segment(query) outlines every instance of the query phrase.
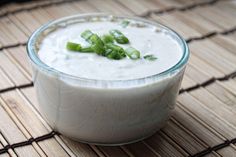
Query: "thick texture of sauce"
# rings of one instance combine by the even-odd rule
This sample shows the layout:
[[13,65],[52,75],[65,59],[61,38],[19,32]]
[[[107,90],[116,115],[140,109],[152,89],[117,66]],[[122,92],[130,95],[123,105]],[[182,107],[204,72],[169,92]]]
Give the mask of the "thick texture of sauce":
[[[134,25],[130,25],[125,28],[123,28],[120,21],[87,21],[89,22],[84,22],[72,24],[63,28],[59,28],[45,36],[40,45],[38,54],[40,59],[49,66],[57,70],[67,74],[88,79],[107,80],[125,80],[143,78],[160,73],[169,69],[179,62],[183,54],[181,48],[177,42],[177,41],[163,31],[157,31],[156,27],[147,24],[145,27],[139,27]],[[94,53],[85,53],[73,52],[66,49],[66,44],[68,41],[80,43],[84,46],[88,44],[80,35],[86,29],[90,30],[94,33],[101,35],[108,33],[112,29],[118,29],[129,39],[130,43],[128,44],[118,44],[124,48],[131,46],[140,51],[142,56],[150,54],[155,55],[158,59],[154,61],[146,60],[142,58],[137,60],[132,60],[127,57],[120,60],[112,60]]]

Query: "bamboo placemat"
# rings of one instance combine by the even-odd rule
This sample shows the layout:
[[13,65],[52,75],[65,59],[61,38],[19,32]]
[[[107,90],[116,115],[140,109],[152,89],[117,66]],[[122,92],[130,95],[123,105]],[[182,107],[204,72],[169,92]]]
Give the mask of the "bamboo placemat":
[[[101,157],[108,156],[115,156],[119,157],[128,156],[145,156],[149,157],[160,156],[192,156],[196,157],[205,156],[220,156],[231,157],[236,156],[236,47],[236,1],[232,0],[115,0],[54,0],[48,1],[33,1],[19,4],[13,3],[5,5],[0,8],[0,156],[20,156],[24,157],[43,156],[97,156]],[[189,44],[191,55],[189,64],[187,68],[179,95],[175,111],[166,126],[153,136],[143,141],[133,144],[117,147],[96,146],[75,142],[53,131],[41,116],[38,111],[38,104],[31,78],[31,69],[27,57],[25,47],[28,38],[31,33],[40,26],[50,20],[64,16],[88,12],[108,12],[114,14],[122,15],[139,16],[148,19],[160,22],[174,29],[182,35]]]

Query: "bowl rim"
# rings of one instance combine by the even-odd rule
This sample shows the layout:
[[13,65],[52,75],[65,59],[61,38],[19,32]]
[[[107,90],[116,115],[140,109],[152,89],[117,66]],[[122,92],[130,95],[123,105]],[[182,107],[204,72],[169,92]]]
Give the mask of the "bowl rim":
[[[63,17],[55,20],[50,21],[39,28],[33,32],[28,41],[26,46],[27,52],[27,54],[31,62],[32,62],[43,70],[44,70],[48,73],[56,75],[61,77],[64,78],[76,80],[88,83],[88,84],[93,83],[97,84],[99,83],[103,84],[103,86],[107,84],[132,84],[136,82],[135,84],[141,84],[146,83],[148,79],[155,80],[169,76],[177,71],[179,71],[184,68],[188,61],[190,53],[189,50],[188,46],[185,40],[176,32],[172,29],[158,22],[156,22],[144,19],[139,17],[123,16],[119,16],[106,13],[88,13],[84,14],[78,14],[70,16]],[[180,60],[174,65],[168,69],[160,73],[139,78],[123,80],[111,80],[93,79],[80,77],[68,74],[55,69],[49,66],[42,61],[40,59],[37,54],[37,51],[35,46],[39,37],[44,31],[53,26],[71,20],[80,18],[81,19],[85,18],[88,17],[102,17],[106,18],[115,17],[115,18],[133,20],[143,22],[148,24],[153,25],[166,31],[175,37],[179,44],[180,42],[181,44],[181,48],[183,52],[183,54]]]

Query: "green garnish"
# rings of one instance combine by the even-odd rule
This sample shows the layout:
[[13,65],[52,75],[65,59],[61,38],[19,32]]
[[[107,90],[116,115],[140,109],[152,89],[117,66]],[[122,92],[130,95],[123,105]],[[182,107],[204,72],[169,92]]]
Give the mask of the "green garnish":
[[108,53],[106,57],[110,59],[119,60],[125,57],[123,56],[118,52],[116,51],[111,51],[110,53],[109,51],[109,55]]
[[125,52],[123,48],[117,45],[110,43],[109,43],[105,45],[106,53],[106,57],[111,58],[109,59],[114,59],[118,60],[123,58],[127,56],[126,55]]
[[[117,43],[121,44],[125,44],[129,43],[129,42],[128,38],[123,35],[119,30],[110,30],[109,33],[111,34],[104,34],[101,38],[96,34],[92,32],[89,30],[85,30],[85,31],[81,33],[81,37],[85,39],[91,45],[84,47],[79,44],[71,42],[67,42],[66,48],[71,51],[74,51],[84,53],[95,53],[102,56],[106,57],[110,59],[119,60],[125,58],[127,55],[131,60],[136,60],[141,58],[140,52],[134,48],[133,47],[129,47],[124,50],[121,46],[114,44],[114,39]],[[150,61],[153,61],[157,59],[154,55],[144,55],[143,58]],[[126,27],[129,23],[129,21],[123,21],[122,23],[126,24]]]
[[131,59],[135,60],[140,58],[140,52],[132,47],[129,47],[125,49],[125,52],[127,56]]
[[129,25],[130,21],[126,20],[123,20],[121,24],[122,27],[125,28]]
[[124,52],[124,49],[120,46],[116,45],[112,43],[108,43],[105,45],[106,49],[110,49],[115,51]]
[[109,33],[113,36],[117,43],[124,44],[130,43],[129,42],[128,38],[123,35],[119,30],[110,30]]
[[71,51],[84,52],[93,52],[93,50],[91,46],[85,47],[83,47],[79,44],[71,42],[67,42],[66,48]]
[[151,54],[152,55],[145,55],[143,58],[150,61],[153,61],[157,59],[157,57],[155,57],[155,56]]
[[76,43],[71,42],[67,42],[66,48],[69,50],[74,51],[80,51],[81,49],[81,45]]
[[88,40],[92,43],[92,47],[93,51],[97,53],[99,55],[100,55],[104,56],[105,54],[104,44],[100,37],[96,34],[93,34]]
[[81,33],[81,37],[85,39],[87,41],[92,44],[90,47],[84,48],[84,51],[82,52],[89,52],[93,51],[97,53],[99,55],[103,55],[103,56],[105,55],[104,44],[100,37],[96,34],[93,33],[89,30],[85,30],[85,31]]
[[89,53],[87,52],[94,53],[93,48],[90,46],[86,46],[88,47],[82,47],[80,51],[82,52]]
[[101,37],[101,38],[104,44],[109,43],[114,43],[114,39],[112,35],[106,34]]
[[81,33],[81,37],[85,39],[87,41],[89,41],[90,37],[94,34],[89,30],[85,30],[85,31]]

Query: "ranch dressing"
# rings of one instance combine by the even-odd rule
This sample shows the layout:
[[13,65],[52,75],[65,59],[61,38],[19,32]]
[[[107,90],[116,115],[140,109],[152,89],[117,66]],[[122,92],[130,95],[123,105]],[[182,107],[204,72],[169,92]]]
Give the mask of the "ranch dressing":
[[[118,17],[114,19],[98,14],[90,15],[77,15],[60,19],[41,28],[33,34],[28,44],[28,53],[32,64],[34,85],[36,89],[39,102],[39,106],[40,112],[53,129],[59,132],[63,135],[82,142],[104,145],[120,145],[138,141],[147,137],[153,134],[165,124],[174,108],[176,99],[183,75],[186,63],[188,59],[188,52],[184,40],[180,39],[178,35],[160,25],[151,24],[142,22],[142,20],[130,19],[130,24],[124,29],[121,24],[123,19]],[[127,57],[120,60],[112,60],[94,53],[89,53],[71,52],[66,49],[66,43],[69,41],[82,44],[85,47],[87,43],[84,39],[80,37],[81,32],[88,29],[99,35],[107,33],[112,29],[119,29],[129,40],[130,44],[118,44],[124,48],[131,46],[141,52],[141,59],[136,60],[132,60]],[[159,59],[152,61],[143,59],[143,55],[151,54]],[[155,75],[164,72],[163,75]],[[185,55],[185,59],[181,58]]]
[[[142,25],[131,22],[128,26],[124,28],[121,23],[123,21],[112,21],[109,20],[105,21],[92,21],[73,24],[66,27],[60,28],[50,33],[42,40],[38,54],[40,59],[49,66],[57,70],[67,74],[83,78],[103,80],[127,80],[148,77],[163,72],[177,64],[181,58],[182,54],[181,48],[175,40],[171,36],[166,34],[165,31],[158,31],[155,26],[147,25],[149,24]],[[116,29],[121,31],[129,40],[129,44],[117,44],[124,48],[131,46],[140,51],[141,56],[151,54],[158,58],[154,61],[150,61],[143,58],[136,60],[129,59],[128,57],[120,60],[114,60],[98,55],[95,53],[87,53],[73,52],[66,49],[66,43],[69,41],[82,44],[84,46],[89,44],[80,35],[85,29],[88,29],[100,36],[104,34],[108,34],[110,29]]]

